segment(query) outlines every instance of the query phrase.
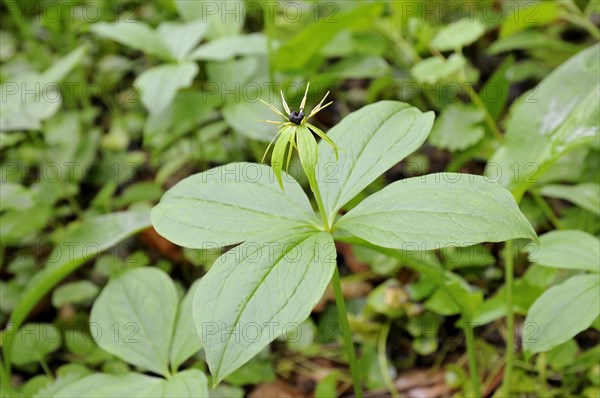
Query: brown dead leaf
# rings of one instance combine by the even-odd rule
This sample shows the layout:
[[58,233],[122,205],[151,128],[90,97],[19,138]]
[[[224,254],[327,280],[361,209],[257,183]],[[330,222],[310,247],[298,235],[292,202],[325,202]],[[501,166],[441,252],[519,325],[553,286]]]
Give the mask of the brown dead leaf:
[[278,379],[271,383],[262,384],[258,386],[249,394],[248,398],[303,398],[306,396],[289,384],[280,379]]
[[139,235],[140,239],[144,244],[160,253],[163,256],[169,259],[174,261],[179,262],[183,261],[183,256],[182,252],[181,247],[178,246],[159,235],[153,227],[151,227],[142,231]]

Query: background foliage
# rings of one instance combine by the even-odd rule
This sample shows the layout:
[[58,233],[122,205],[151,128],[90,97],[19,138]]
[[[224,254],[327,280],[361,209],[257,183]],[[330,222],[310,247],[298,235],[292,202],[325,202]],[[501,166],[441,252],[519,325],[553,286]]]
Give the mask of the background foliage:
[[[402,101],[437,115],[428,142],[353,198],[341,211],[349,211],[366,197],[400,179],[445,171],[485,175],[509,189],[540,237],[539,245],[515,240],[510,248],[516,259],[507,263],[504,245],[488,243],[462,248],[381,250],[349,237],[340,237],[338,261],[365,389],[375,396],[403,393],[407,396],[467,396],[471,393],[465,340],[474,340],[484,396],[492,396],[500,384],[507,351],[506,299],[510,295],[515,313],[516,359],[511,385],[513,396],[600,396],[600,287],[599,84],[599,2],[594,0],[534,1],[226,1],[5,1],[1,4],[0,53],[0,149],[2,184],[0,200],[0,321],[3,326],[0,396],[81,396],[92,393],[77,382],[88,376],[107,396],[143,390],[145,395],[191,396],[337,396],[351,393],[351,381],[341,343],[333,294],[329,290],[306,321],[291,329],[213,390],[207,390],[205,357],[189,316],[195,283],[219,256],[221,243],[236,236],[213,237],[220,245],[194,246],[194,242],[177,242],[196,249],[183,249],[165,240],[150,228],[149,210],[170,186],[192,174],[231,162],[259,162],[276,129],[260,120],[273,117],[259,98],[280,108],[279,89],[296,105],[310,80],[309,104],[313,107],[328,90],[335,104],[320,113],[314,123],[326,132],[351,112],[380,100]],[[308,189],[296,158],[289,170]],[[504,279],[506,268],[515,270],[509,290]],[[336,143],[344,149],[344,131],[336,129]],[[246,225],[249,231],[275,225],[267,219],[264,226]],[[149,302],[148,290],[158,292]],[[412,152],[408,144],[397,151]]]

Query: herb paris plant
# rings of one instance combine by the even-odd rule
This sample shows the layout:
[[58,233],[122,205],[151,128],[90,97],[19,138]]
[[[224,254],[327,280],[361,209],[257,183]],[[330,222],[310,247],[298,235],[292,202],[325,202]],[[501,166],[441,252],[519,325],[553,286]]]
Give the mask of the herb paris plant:
[[[252,163],[234,163],[208,170],[185,179],[169,190],[152,212],[152,223],[160,234],[177,244],[192,248],[221,247],[242,243],[219,258],[198,285],[193,304],[193,316],[215,384],[219,382],[254,356],[289,327],[306,319],[324,292],[333,275],[337,276],[333,230],[342,229],[375,245],[391,248],[401,248],[411,244],[428,251],[444,245],[465,246],[485,241],[493,242],[519,238],[536,239],[534,230],[519,210],[511,194],[499,185],[480,176],[450,173],[428,175],[396,182],[372,195],[339,219],[339,210],[383,173],[419,147],[429,135],[434,118],[432,112],[423,113],[403,102],[381,101],[352,113],[329,131],[328,138],[334,142],[345,142],[337,162],[335,149],[324,140],[307,155],[299,148],[300,158],[310,155],[317,159],[314,180],[309,179],[322,217],[320,222],[300,185],[286,174],[282,174],[281,188],[272,167]],[[355,389],[361,384],[357,374],[353,374]],[[344,305],[338,299],[338,309]]]

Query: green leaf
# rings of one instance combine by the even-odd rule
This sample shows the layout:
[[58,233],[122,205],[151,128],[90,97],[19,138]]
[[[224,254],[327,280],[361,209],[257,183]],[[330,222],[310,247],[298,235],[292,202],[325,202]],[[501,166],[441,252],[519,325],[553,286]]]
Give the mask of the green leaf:
[[583,231],[575,230],[555,230],[547,233],[541,236],[539,248],[533,247],[529,256],[530,261],[547,267],[584,270],[594,272],[600,272],[600,240],[594,236]]
[[574,185],[546,185],[539,190],[541,194],[547,197],[563,199],[572,202],[580,207],[598,215],[600,215],[600,184],[591,182]]
[[207,360],[213,379],[217,383],[259,353],[264,347],[291,327],[296,326],[307,318],[314,307],[321,298],[332,276],[336,262],[335,248],[331,234],[324,232],[310,232],[312,233],[276,234],[276,238],[262,235],[233,249],[217,259],[207,274],[201,281],[194,300],[193,311],[196,328],[205,348]]
[[434,37],[431,42],[431,45],[435,48],[440,51],[458,50],[468,45],[473,43],[483,35],[485,31],[484,25],[478,20],[474,20],[462,19],[462,20],[448,25],[441,29]]
[[0,190],[0,211],[11,210],[9,209],[24,210],[31,208],[34,204],[34,194],[30,189],[18,183],[3,181],[2,190]]
[[588,328],[600,313],[600,275],[595,274],[573,276],[566,281],[549,289],[541,295],[531,307],[524,324],[524,330],[530,331],[523,336],[523,346],[526,351],[532,354],[549,350],[570,339],[580,332]]
[[466,174],[440,173],[407,179],[393,183],[363,201],[339,220],[336,226],[350,232],[358,237],[380,246],[392,248],[404,249],[417,246],[419,250],[438,249],[445,246],[467,246],[482,242],[497,242],[510,239],[523,238],[536,239],[535,231],[520,211],[514,199],[509,192],[497,184],[488,181],[484,177]]
[[435,146],[442,149],[447,149],[451,151],[464,150],[479,142],[486,132],[481,124],[485,118],[483,112],[473,105],[469,105],[460,103],[453,103],[446,107],[443,111],[440,117],[436,119],[429,140]]
[[487,169],[488,174],[508,188],[519,198],[559,157],[578,146],[597,140],[599,131],[598,121],[600,109],[600,82],[597,77],[600,72],[600,44],[596,44],[573,57],[559,67],[549,75],[533,90],[520,97],[511,108],[511,116],[507,127],[505,145],[496,152],[490,161],[493,166]]
[[487,80],[485,84],[481,89],[479,93],[482,101],[494,120],[498,120],[502,113],[508,100],[510,91],[510,85],[515,74],[514,71],[514,66],[515,62],[513,56],[508,56],[494,72],[492,76]]
[[[37,273],[26,286],[18,304],[11,314],[8,323],[15,329],[19,327],[32,309],[38,302],[43,297],[59,282],[87,261],[106,249],[112,247],[125,238],[151,225],[148,210],[123,212],[105,215],[89,219],[75,226],[70,232],[66,234],[49,257],[49,261],[43,270]],[[14,334],[7,334],[4,345],[6,354],[10,352],[14,339]],[[6,367],[10,368],[11,359],[10,355],[5,354]]]
[[90,322],[92,329],[99,331],[95,336],[98,345],[106,351],[129,363],[165,376],[169,374],[169,362],[170,344],[174,329],[178,308],[177,294],[174,283],[165,272],[156,268],[145,267],[131,270],[110,281],[96,300],[90,314]]
[[274,125],[263,122],[260,120],[269,120],[273,119],[273,112],[268,108],[259,102],[232,101],[227,103],[222,109],[222,114],[228,125],[241,135],[252,139],[267,142],[271,141],[274,135]]
[[44,360],[45,357],[59,348],[61,344],[61,333],[54,325],[42,323],[27,323],[17,331],[15,341],[11,352],[14,364],[21,365]]
[[212,40],[227,36],[235,35],[240,33],[244,25],[247,6],[243,0],[197,0],[193,1],[185,0],[174,0],[175,5],[181,18],[187,21],[197,19],[208,22],[209,28],[206,34],[207,38]]
[[338,210],[383,173],[414,151],[424,142],[432,127],[434,116],[432,112],[423,113],[405,103],[390,101],[382,101],[364,107],[346,117],[328,132],[328,137],[340,146],[339,161],[336,161],[336,152],[324,139],[318,144],[319,166],[318,182],[330,223],[332,224]]
[[85,302],[95,297],[98,293],[99,289],[95,284],[87,280],[83,280],[63,285],[57,288],[52,295],[52,304],[55,308],[59,308],[67,304]]
[[167,61],[174,59],[169,48],[162,39],[160,35],[144,23],[137,21],[120,21],[113,23],[100,22],[92,25],[90,29],[92,32],[104,38],[110,39],[129,47],[143,52],[147,54],[156,56]]
[[560,6],[559,2],[535,1],[533,2],[514,2],[510,7],[511,13],[507,14],[500,27],[500,37],[506,37],[522,31],[530,27],[546,25],[560,18]]
[[137,86],[140,92],[141,100],[150,113],[158,113],[164,110],[171,104],[177,93],[180,89],[190,87],[199,69],[196,63],[190,62],[176,64],[165,64],[148,69],[137,77],[134,84]]
[[[62,103],[62,97],[57,84],[62,80],[81,62],[88,49],[88,45],[82,45],[65,56],[53,62],[51,66],[42,73],[27,73],[19,75],[12,81],[6,82],[0,86],[0,131],[41,129],[41,122],[53,116],[58,110]],[[16,87],[28,87],[27,95]]]
[[180,23],[164,22],[159,25],[156,31],[158,35],[168,48],[174,59],[180,61],[186,58],[195,46],[196,47],[201,40],[207,30],[208,24],[200,20],[197,20],[186,23]]
[[434,84],[456,73],[465,66],[466,62],[465,58],[461,55],[457,54],[452,54],[448,59],[444,59],[437,57],[433,57],[427,58],[418,62],[412,67],[411,72],[414,77],[417,81],[432,84]]
[[370,28],[373,22],[384,10],[384,4],[372,3],[370,4],[363,4],[355,8],[345,12],[339,13],[332,17],[335,21],[330,18],[325,18],[315,23],[311,23],[301,30],[293,37],[280,46],[274,56],[274,64],[278,70],[293,71],[298,71],[306,67],[309,63],[315,59],[320,49],[333,39],[341,30],[354,30]]
[[198,338],[192,318],[192,307],[194,295],[199,284],[200,280],[197,280],[189,289],[179,306],[173,339],[170,349],[170,363],[175,370],[184,362],[193,355],[197,353],[201,348],[201,342]]
[[158,233],[180,246],[192,248],[213,248],[239,243],[252,238],[257,234],[271,231],[281,233],[299,232],[318,225],[318,221],[306,195],[299,184],[287,175],[283,180],[285,194],[280,188],[270,166],[252,163],[238,162],[209,170],[184,179],[168,191],[152,211],[152,222]]
[[202,45],[193,51],[188,58],[191,60],[216,61],[223,61],[231,59],[237,56],[256,55],[263,55],[267,54],[267,39],[262,33],[254,33],[250,34],[224,37]]
[[171,379],[164,379],[136,373],[129,373],[125,375],[118,375],[98,373],[86,377],[64,387],[52,395],[53,398],[70,398],[74,397],[89,398],[133,397],[138,398],[150,397],[163,398],[179,397],[194,398],[204,398],[209,396],[207,378],[201,371],[196,369],[192,369],[175,374]]

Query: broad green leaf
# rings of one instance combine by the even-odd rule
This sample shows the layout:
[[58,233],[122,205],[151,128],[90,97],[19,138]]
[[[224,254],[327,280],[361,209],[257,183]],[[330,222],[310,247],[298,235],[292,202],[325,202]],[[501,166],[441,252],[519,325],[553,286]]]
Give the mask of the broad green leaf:
[[115,397],[119,396],[136,397],[150,397],[149,393],[157,386],[161,384],[162,379],[137,373],[129,373],[125,375],[117,375],[98,373],[83,378],[60,389],[54,393],[53,398],[92,397]]
[[563,199],[573,203],[580,207],[598,215],[600,215],[600,184],[591,182],[574,185],[546,185],[539,190],[541,194],[547,197]]
[[274,55],[274,64],[278,70],[288,70],[297,71],[306,67],[318,54],[319,50],[329,42],[342,30],[353,30],[370,28],[374,20],[381,14],[384,9],[384,4],[380,3],[373,3],[369,4],[362,4],[348,11],[337,13],[330,18],[325,18],[317,22],[309,24],[297,33],[294,37],[282,44]]
[[486,82],[479,92],[479,96],[494,120],[498,120],[502,113],[508,100],[510,92],[510,85],[515,77],[514,68],[515,61],[513,56],[508,56],[496,70],[493,74]]
[[533,90],[520,97],[512,107],[505,137],[505,145],[496,152],[490,161],[490,165],[495,166],[487,169],[489,175],[508,188],[519,198],[559,157],[578,146],[597,140],[599,131],[598,120],[600,116],[600,81],[597,77],[600,72],[600,44],[596,44],[573,57],[559,67],[549,75]]
[[181,61],[190,53],[193,48],[197,46],[207,30],[208,24],[200,20],[197,20],[186,23],[182,23],[164,22],[159,25],[155,33],[158,35],[168,48],[174,59]]
[[74,397],[87,398],[111,398],[115,397],[150,398],[170,398],[174,397],[197,398],[204,398],[209,396],[207,378],[201,371],[196,369],[192,369],[177,373],[169,379],[158,378],[136,373],[129,373],[125,375],[118,375],[99,373],[91,375],[68,385],[53,394],[52,398],[70,398]]
[[217,61],[224,61],[238,56],[253,55],[265,55],[267,52],[267,39],[262,33],[253,33],[252,34],[231,36],[218,39],[202,45],[193,51],[188,58],[192,60]]
[[179,305],[177,319],[172,343],[170,349],[170,361],[172,368],[176,369],[189,358],[200,350],[201,346],[201,342],[198,338],[192,317],[192,307],[194,295],[199,283],[198,279],[190,288]]
[[165,272],[156,268],[145,267],[131,270],[110,281],[96,300],[90,314],[90,322],[92,333],[96,332],[96,341],[101,348],[127,362],[164,376],[169,374],[170,345],[173,334],[178,308],[177,292],[174,284]]
[[509,7],[508,11],[512,12],[507,13],[500,27],[500,37],[506,37],[522,31],[530,27],[546,25],[560,18],[560,6],[559,2],[540,1],[528,2],[522,2],[514,1]]
[[482,123],[484,119],[484,113],[474,106],[460,103],[453,103],[444,109],[440,117],[436,118],[429,140],[436,147],[453,151],[460,150],[464,150],[479,142],[485,133]]
[[[70,232],[66,234],[50,255],[44,269],[37,273],[26,286],[18,304],[11,314],[7,325],[14,330],[20,326],[31,310],[38,302],[43,297],[59,282],[83,264],[101,252],[115,245],[125,238],[151,225],[149,212],[146,210],[122,212],[105,215],[89,219],[75,226]],[[14,340],[14,334],[8,334],[4,344],[6,368],[10,367],[11,359],[9,353]]]
[[137,77],[134,84],[137,86],[140,92],[141,101],[150,113],[159,113],[168,107],[172,102],[177,92],[182,88],[190,87],[198,71],[197,63],[189,62],[177,64],[165,64],[148,69]]
[[52,304],[55,308],[59,308],[67,304],[84,302],[92,299],[98,294],[99,290],[95,284],[87,280],[83,280],[63,285],[57,288],[52,295]]
[[318,75],[311,79],[315,85],[325,83],[325,86],[333,85],[344,79],[357,79],[381,77],[390,71],[390,66],[382,56],[350,56],[341,60],[327,69],[324,73]]
[[27,209],[33,206],[34,202],[34,196],[32,191],[28,188],[18,183],[3,181],[2,188],[0,191],[0,211],[4,211],[12,209],[21,210]]
[[92,25],[90,29],[92,32],[104,38],[110,39],[129,47],[143,52],[147,54],[156,56],[164,60],[172,60],[174,59],[169,48],[162,39],[160,35],[144,23],[137,21],[120,21],[113,23],[100,22]]
[[465,66],[466,62],[465,58],[461,55],[457,54],[452,54],[448,59],[444,59],[436,57],[430,57],[418,62],[412,67],[411,72],[414,77],[417,81],[432,84],[447,78],[456,73]]
[[434,117],[433,112],[423,113],[405,103],[390,101],[382,101],[364,107],[346,117],[328,132],[328,136],[340,147],[338,163],[335,151],[325,140],[321,141],[318,148],[319,156],[319,167],[318,182],[330,223],[331,225],[338,210],[383,173],[421,146],[431,129]]
[[206,352],[207,361],[215,383],[219,382],[257,354],[268,344],[287,330],[305,320],[324,293],[336,265],[335,247],[331,235],[326,232],[303,233],[267,235],[257,236],[253,242],[247,242],[222,255],[214,264],[201,281],[194,300],[193,311],[195,325]]
[[41,74],[41,78],[40,85],[43,86],[49,83],[57,83],[63,80],[83,59],[88,49],[88,45],[82,45],[65,56],[52,63],[50,67]]
[[549,350],[570,339],[580,332],[588,328],[600,313],[600,275],[595,274],[573,276],[566,281],[549,289],[540,296],[530,309],[524,324],[524,329],[532,331],[523,337],[523,346],[526,351],[532,354]]
[[276,129],[273,124],[263,122],[260,120],[271,120],[274,118],[273,113],[268,107],[258,101],[253,102],[237,101],[230,101],[222,109],[222,114],[227,124],[233,128],[238,133],[246,137],[265,142],[269,142],[274,137]]
[[162,398],[180,397],[201,398],[209,397],[208,382],[206,377],[203,372],[197,369],[190,369],[177,373],[169,379],[162,382],[162,386],[154,390],[157,395]]
[[[6,82],[0,86],[0,131],[37,129],[41,129],[41,122],[53,116],[58,110],[63,102],[58,85],[82,60],[88,49],[88,45],[82,45],[65,56],[57,60],[47,69],[41,73],[27,73],[18,76],[12,81]],[[25,95],[23,88],[27,90]]]
[[547,233],[541,236],[539,247],[532,247],[529,257],[530,261],[548,267],[585,270],[595,272],[600,272],[600,240],[594,236],[583,231],[575,230],[555,230]]
[[261,164],[239,162],[215,168],[184,179],[168,191],[152,211],[152,222],[158,233],[177,244],[188,248],[214,248],[238,243],[252,238],[257,234],[272,231],[279,233],[298,232],[318,225],[318,221],[307,197],[300,185],[287,175],[283,180],[285,192],[281,190],[271,168]]
[[59,348],[61,344],[61,333],[53,324],[39,323],[27,323],[17,331],[15,338],[15,343],[12,347],[11,353],[13,358],[13,363],[20,365],[24,365],[30,363],[44,360],[46,356]]
[[[504,52],[519,50],[541,50],[561,55],[560,58],[574,54],[581,50],[581,44],[577,44],[562,40],[549,35],[545,32],[536,30],[526,30],[507,37],[502,37],[497,39],[487,48],[487,52],[493,55],[497,55]],[[535,62],[539,69],[545,66]]]
[[222,37],[235,35],[240,33],[245,23],[246,10],[249,9],[243,0],[196,0],[192,1],[186,0],[174,0],[175,5],[181,18],[187,21],[199,19],[208,23],[209,27],[206,33],[207,38],[211,40],[217,39]]
[[496,242],[519,238],[536,239],[535,231],[520,211],[515,201],[509,192],[497,184],[488,181],[484,177],[466,174],[440,173],[402,180],[389,185],[382,190],[370,196],[341,218],[336,225],[367,241],[380,246],[401,249],[411,245],[417,245],[420,250],[438,249],[445,246],[467,246],[482,242]]
[[435,48],[440,51],[458,50],[468,45],[473,43],[483,35],[485,31],[484,25],[478,20],[472,20],[464,19],[457,22],[449,24],[443,28],[436,34],[430,44]]

